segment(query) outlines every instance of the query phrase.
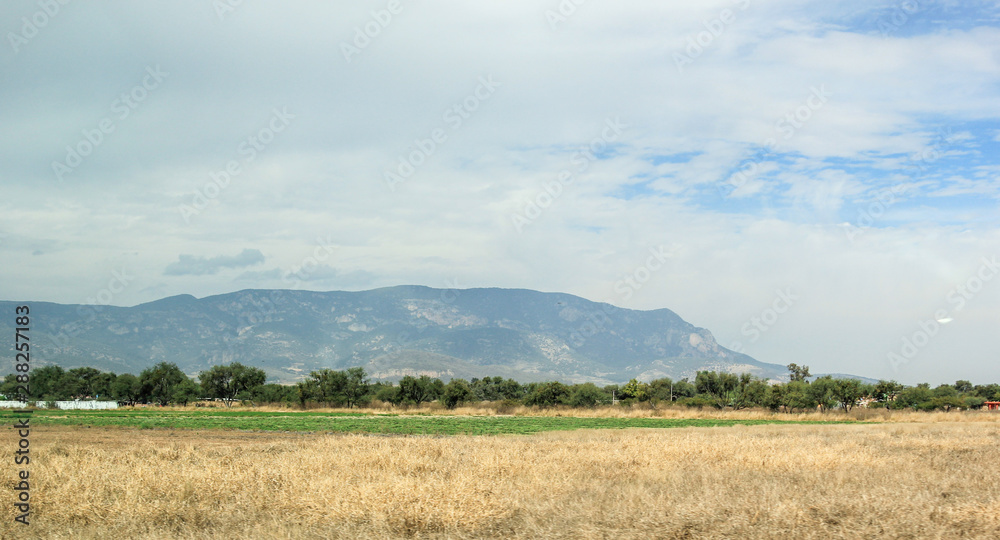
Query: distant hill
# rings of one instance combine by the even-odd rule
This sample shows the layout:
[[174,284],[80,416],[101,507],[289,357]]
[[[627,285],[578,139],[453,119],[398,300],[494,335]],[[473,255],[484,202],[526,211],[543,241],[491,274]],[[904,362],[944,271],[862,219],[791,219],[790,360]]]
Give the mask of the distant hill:
[[[265,369],[271,382],[295,382],[317,369],[363,366],[374,379],[396,380],[405,375],[427,375],[444,379],[495,376],[511,377],[521,381],[558,380],[565,382],[621,383],[633,377],[646,380],[664,376],[693,378],[697,370],[747,372],[766,378],[787,379],[786,367],[762,362],[720,346],[708,330],[690,325],[669,309],[641,311],[620,308],[566,294],[494,288],[444,290],[418,286],[399,286],[359,292],[321,292],[282,290],[247,290],[198,299],[189,295],[174,296],[128,308],[31,302],[0,302],[3,313],[13,313],[14,305],[30,304],[34,361],[67,367],[91,366],[104,370],[136,373],[160,361],[174,362],[190,376],[215,364],[237,361]],[[12,316],[0,319],[5,335],[13,335]]]

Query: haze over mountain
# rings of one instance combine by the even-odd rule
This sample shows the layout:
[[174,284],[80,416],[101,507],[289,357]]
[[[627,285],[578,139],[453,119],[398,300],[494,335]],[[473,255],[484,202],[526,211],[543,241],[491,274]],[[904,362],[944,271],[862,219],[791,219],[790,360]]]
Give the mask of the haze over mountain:
[[[517,289],[437,289],[420,286],[398,286],[358,292],[317,292],[293,290],[247,290],[198,299],[189,295],[174,296],[132,307],[121,307],[30,302],[35,364],[52,363],[65,367],[90,366],[109,371],[135,373],[160,361],[174,362],[190,376],[212,365],[237,361],[265,369],[271,382],[295,382],[317,369],[363,366],[374,379],[395,380],[409,374],[453,379],[501,375],[522,381],[555,380],[566,382],[620,383],[632,378],[693,377],[697,370],[747,372],[766,378],[784,378],[785,366],[764,363],[720,346],[708,330],[691,325],[669,309],[646,311],[628,310],[566,294]],[[26,302],[0,302],[6,313]]]

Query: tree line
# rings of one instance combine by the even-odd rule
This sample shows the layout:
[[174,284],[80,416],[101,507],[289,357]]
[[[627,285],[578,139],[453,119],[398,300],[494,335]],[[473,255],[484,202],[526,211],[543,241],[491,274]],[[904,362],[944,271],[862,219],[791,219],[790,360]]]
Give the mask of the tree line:
[[[217,399],[230,406],[235,401],[303,406],[364,407],[376,401],[404,407],[437,401],[450,409],[464,403],[497,402],[502,405],[593,407],[602,404],[669,404],[726,409],[764,408],[789,412],[840,408],[848,411],[860,405],[892,409],[941,410],[981,408],[985,401],[1000,401],[1000,384],[974,385],[964,379],[932,388],[926,383],[910,386],[884,380],[872,385],[851,378],[811,377],[808,366],[788,365],[790,381],[776,384],[752,375],[699,370],[693,380],[661,378],[644,383],[634,379],[623,385],[567,384],[558,381],[522,383],[509,378],[495,377],[452,379],[446,384],[440,378],[404,376],[397,384],[370,380],[361,366],[341,371],[326,369],[311,372],[309,378],[294,385],[265,384],[265,371],[238,363],[214,366],[191,379],[172,363],[162,362],[135,375],[107,373],[87,366],[68,370],[53,365],[32,370],[29,401],[88,399],[114,400],[124,405],[146,404],[183,405],[205,399]],[[19,399],[15,374],[9,374],[0,386],[0,394],[9,399]]]

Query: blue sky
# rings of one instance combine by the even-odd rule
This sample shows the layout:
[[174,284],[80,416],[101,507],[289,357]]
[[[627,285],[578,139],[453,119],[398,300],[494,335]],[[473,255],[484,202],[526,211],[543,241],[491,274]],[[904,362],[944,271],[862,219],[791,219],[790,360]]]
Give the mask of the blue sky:
[[[728,345],[766,362],[808,364],[817,372],[846,372],[907,382],[1000,381],[994,335],[1000,323],[1000,279],[993,279],[992,258],[1000,256],[1000,11],[995,2],[636,1],[373,2],[264,4],[216,2],[70,3],[49,14],[38,2],[5,2],[0,8],[0,120],[6,128],[0,136],[0,299],[132,305],[175,294],[210,295],[248,288],[357,290],[402,283],[444,287],[517,287],[563,292],[634,309],[670,308]],[[667,262],[647,268],[651,251],[667,255]]]

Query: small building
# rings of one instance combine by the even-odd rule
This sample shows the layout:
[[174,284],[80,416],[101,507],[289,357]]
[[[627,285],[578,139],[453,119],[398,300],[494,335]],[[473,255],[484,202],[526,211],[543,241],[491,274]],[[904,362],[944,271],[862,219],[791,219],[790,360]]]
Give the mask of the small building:
[[983,404],[987,409],[988,410],[993,411],[995,410],[1000,411],[1000,401],[987,401]]

